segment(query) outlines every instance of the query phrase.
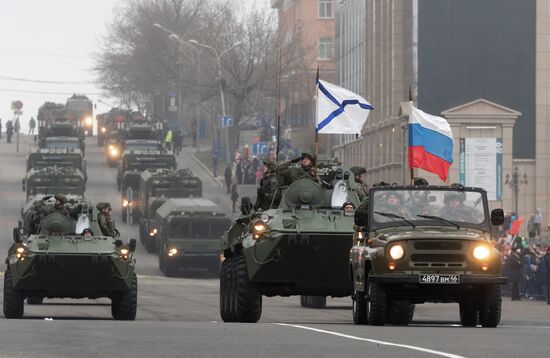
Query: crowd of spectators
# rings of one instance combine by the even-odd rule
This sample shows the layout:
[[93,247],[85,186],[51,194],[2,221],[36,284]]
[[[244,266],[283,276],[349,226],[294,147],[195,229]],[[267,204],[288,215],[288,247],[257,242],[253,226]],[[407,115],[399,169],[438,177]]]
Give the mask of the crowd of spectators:
[[499,229],[499,238],[497,246],[501,254],[503,274],[508,278],[508,283],[503,289],[503,294],[511,296],[512,300],[526,299],[531,300],[546,300],[550,305],[550,255],[548,239],[540,236],[540,219],[536,216],[543,216],[538,208],[536,213],[531,214],[527,227],[528,238],[519,235],[519,228],[522,222],[521,218],[517,218],[514,213],[510,213],[505,216],[505,222]]

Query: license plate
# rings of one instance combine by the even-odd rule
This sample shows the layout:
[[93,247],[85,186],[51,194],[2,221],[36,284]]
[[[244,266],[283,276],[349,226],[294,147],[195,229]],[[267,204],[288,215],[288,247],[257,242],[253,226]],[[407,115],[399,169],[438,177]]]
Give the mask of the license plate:
[[454,274],[420,274],[419,277],[419,283],[424,284],[460,284],[460,275]]

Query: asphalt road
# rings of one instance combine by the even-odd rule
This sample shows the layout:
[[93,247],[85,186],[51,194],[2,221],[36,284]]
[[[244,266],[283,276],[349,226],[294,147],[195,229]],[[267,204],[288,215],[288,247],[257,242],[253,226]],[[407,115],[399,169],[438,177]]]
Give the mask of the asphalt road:
[[[300,308],[298,297],[280,298],[264,298],[262,318],[258,324],[223,324],[219,316],[218,279],[205,272],[198,271],[184,274],[178,278],[165,278],[159,270],[156,255],[148,254],[139,243],[136,255],[139,285],[137,321],[133,322],[112,321],[109,300],[46,300],[43,305],[25,306],[25,319],[17,320],[0,319],[0,357],[175,357],[359,357],[549,357],[550,307],[541,301],[510,302],[508,297],[504,299],[501,325],[497,329],[465,328],[458,325],[458,304],[418,305],[413,323],[410,327],[383,327],[355,326],[352,322],[349,298],[329,299],[328,308],[320,310]],[[20,153],[15,153],[15,144],[8,145],[2,137],[0,144],[0,232],[4,233],[0,242],[0,250],[5,255],[12,241],[11,232],[16,223],[25,198],[21,186],[27,149],[26,138],[21,138]],[[100,148],[95,145],[95,138],[87,138],[87,156],[89,177],[86,196],[95,202],[107,200],[114,206],[114,217],[120,222],[119,196],[115,183],[116,170],[106,165]],[[192,148],[185,148],[178,158],[179,166],[190,168],[203,179],[205,196],[215,201],[230,214],[230,202],[221,185],[192,158]],[[137,226],[117,225],[124,237],[137,237]]]

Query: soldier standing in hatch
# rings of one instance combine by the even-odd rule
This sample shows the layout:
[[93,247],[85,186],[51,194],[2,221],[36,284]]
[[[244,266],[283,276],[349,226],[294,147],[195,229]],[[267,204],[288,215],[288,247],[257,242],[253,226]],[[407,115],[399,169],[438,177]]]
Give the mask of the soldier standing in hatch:
[[112,236],[112,237],[116,236],[115,226],[114,222],[111,217],[111,207],[109,203],[103,202],[97,204],[97,209],[100,211],[98,215],[98,221],[101,231],[104,236]]
[[354,175],[355,182],[357,183],[357,188],[355,189],[357,194],[360,201],[363,201],[367,196],[368,190],[368,186],[364,183],[363,182],[362,176],[366,173],[366,169],[362,167],[355,166],[350,168],[350,170]]
[[276,207],[279,205],[281,198],[281,193],[277,190],[279,186],[279,181],[276,175],[277,163],[271,160],[265,160],[263,169],[263,177],[260,182],[260,186],[257,191],[257,199],[253,209],[257,210],[259,209],[266,210],[270,209],[272,202],[274,207]]
[[66,202],[67,204],[67,199],[65,195],[61,194],[56,194],[55,196],[54,194],[55,201],[54,208],[53,206],[52,212],[58,212],[68,217],[69,217],[69,212],[65,206]]

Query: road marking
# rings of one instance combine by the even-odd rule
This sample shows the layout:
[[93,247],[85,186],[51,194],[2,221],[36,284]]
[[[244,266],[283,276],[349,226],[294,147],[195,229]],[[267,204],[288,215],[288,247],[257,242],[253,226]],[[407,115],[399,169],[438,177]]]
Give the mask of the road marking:
[[344,334],[332,331],[324,330],[305,326],[299,325],[280,323],[273,323],[281,326],[286,326],[303,329],[336,336],[350,339],[355,340],[362,341],[388,346],[398,347],[413,350],[449,358],[465,358],[465,357],[458,355],[415,346],[395,343],[365,338],[349,335]]

